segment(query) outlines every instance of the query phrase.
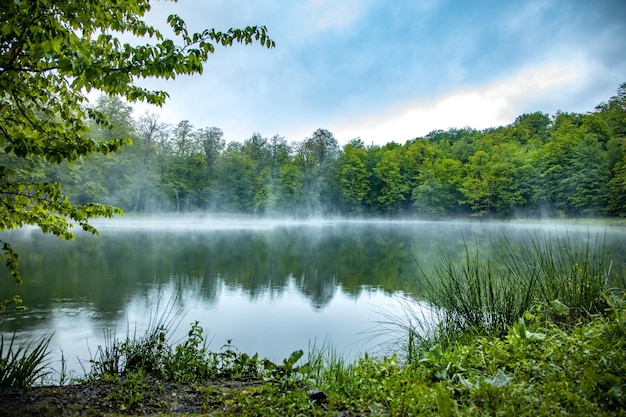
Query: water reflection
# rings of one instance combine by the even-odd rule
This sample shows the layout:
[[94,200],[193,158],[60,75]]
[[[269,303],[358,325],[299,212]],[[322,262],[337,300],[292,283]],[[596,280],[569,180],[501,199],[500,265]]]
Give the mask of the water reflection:
[[[329,341],[341,352],[352,355],[377,348],[386,338],[371,339],[371,330],[381,313],[402,315],[404,308],[397,295],[407,295],[419,300],[421,289],[415,278],[417,263],[428,272],[442,257],[462,259],[466,245],[476,245],[486,252],[494,249],[492,243],[504,235],[514,241],[528,240],[532,233],[567,234],[573,239],[593,238],[601,233],[612,248],[623,248],[626,241],[625,229],[549,224],[442,222],[276,221],[224,218],[216,221],[197,217],[168,217],[152,219],[130,217],[99,223],[100,238],[80,234],[74,242],[63,242],[35,231],[10,232],[6,237],[21,255],[21,270],[26,282],[22,287],[9,289],[22,295],[31,310],[23,314],[10,313],[0,316],[0,332],[17,331],[21,338],[56,331],[51,345],[70,360],[70,368],[80,372],[79,360],[85,364],[98,345],[103,343],[105,330],[115,328],[122,337],[129,327],[143,333],[156,307],[175,301],[174,309],[184,312],[173,340],[185,337],[192,321],[199,320],[212,340],[211,348],[218,349],[230,338],[240,350],[280,360],[296,349],[306,349],[311,341]],[[613,266],[624,267],[623,254],[617,249]],[[2,270],[2,282],[9,282],[6,271]]]
[[[217,296],[209,303],[197,294],[198,285],[187,286],[174,279],[167,284],[146,285],[142,291],[136,291],[121,310],[116,311],[117,320],[101,313],[92,304],[58,299],[48,311],[33,310],[18,319],[9,320],[18,328],[24,328],[18,334],[21,340],[54,331],[50,347],[58,363],[62,355],[66,360],[67,370],[81,376],[84,369],[89,369],[89,360],[104,341],[111,330],[121,338],[129,334],[140,335],[153,324],[155,317],[162,318],[168,310],[168,303],[175,303],[167,317],[177,323],[170,335],[170,342],[184,341],[191,324],[196,320],[205,329],[210,349],[218,350],[229,340],[242,352],[255,352],[274,361],[280,361],[296,349],[308,349],[312,345],[333,347],[347,358],[355,357],[366,351],[375,353],[396,340],[394,335],[381,333],[371,334],[375,322],[381,318],[380,312],[400,314],[403,309],[398,300],[381,290],[363,288],[357,296],[346,294],[340,286],[334,288],[333,297],[322,310],[312,307],[293,279],[289,279],[286,286],[280,292],[268,291],[251,299],[249,293],[242,288],[234,288],[218,280]],[[41,326],[21,326],[36,316]],[[174,317],[177,312],[182,313],[179,317]]]

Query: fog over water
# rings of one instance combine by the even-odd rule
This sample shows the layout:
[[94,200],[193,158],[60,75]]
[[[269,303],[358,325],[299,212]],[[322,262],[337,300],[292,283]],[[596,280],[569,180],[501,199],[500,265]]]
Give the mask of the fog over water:
[[[21,295],[29,309],[26,313],[8,313],[0,316],[0,329],[5,335],[15,330],[21,339],[54,333],[51,345],[57,358],[63,352],[70,370],[82,374],[80,362],[89,370],[89,358],[104,341],[105,333],[113,329],[123,339],[128,331],[141,335],[155,316],[170,308],[177,313],[179,325],[171,335],[171,341],[182,340],[195,320],[204,328],[211,350],[219,350],[229,339],[241,352],[256,353],[278,362],[297,349],[308,349],[311,343],[331,345],[341,354],[354,357],[366,351],[379,353],[403,335],[387,331],[378,323],[392,316],[403,317],[407,297],[418,311],[425,303],[416,272],[418,264],[427,271],[443,258],[460,259],[467,244],[486,252],[503,236],[520,243],[534,236],[565,236],[573,240],[603,240],[614,253],[614,268],[623,268],[626,262],[620,249],[626,246],[626,228],[589,223],[543,222],[483,222],[451,221],[447,222],[319,219],[311,220],[189,216],[170,216],[153,217],[130,216],[92,222],[101,231],[98,238],[79,232],[76,241],[66,242],[31,229],[5,232],[4,236],[20,254],[20,264],[24,286],[8,289]],[[2,282],[9,282],[8,274],[3,270]]]

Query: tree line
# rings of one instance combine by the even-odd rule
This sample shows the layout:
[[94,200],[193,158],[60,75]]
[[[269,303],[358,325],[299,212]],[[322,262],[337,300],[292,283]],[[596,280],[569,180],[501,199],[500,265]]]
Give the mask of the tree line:
[[613,97],[586,114],[559,112],[552,116],[539,112],[521,115],[510,125],[480,131],[470,128],[435,131],[402,144],[368,145],[357,137],[341,147],[331,132],[320,128],[301,141],[288,143],[285,137],[277,135],[268,138],[255,133],[243,142],[226,142],[222,130],[217,127],[196,128],[185,120],[173,126],[160,122],[157,115],[147,113],[135,121],[132,116],[132,107],[116,97],[101,96],[94,109],[108,117],[109,127],[94,122],[90,124],[92,139],[97,142],[109,142],[118,138],[130,138],[133,144],[116,153],[91,155],[69,163],[53,164],[37,159],[13,159],[14,168],[30,180],[59,182],[74,205],[82,205],[94,201],[119,207],[128,212],[178,212],[197,211],[239,213],[262,215],[389,215],[513,217],[564,216],[626,216],[626,86],[624,82]]

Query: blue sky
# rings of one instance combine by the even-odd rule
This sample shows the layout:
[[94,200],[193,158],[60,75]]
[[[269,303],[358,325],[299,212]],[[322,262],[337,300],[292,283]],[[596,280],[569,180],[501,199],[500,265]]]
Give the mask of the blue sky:
[[[175,13],[182,17],[193,32],[209,28],[224,29],[258,24],[266,26],[277,47],[269,50],[256,45],[218,48],[201,76],[183,77],[173,82],[146,82],[146,87],[167,89],[171,97],[159,112],[163,121],[172,123],[187,119],[197,128],[216,126],[223,130],[226,140],[244,141],[256,131],[267,138],[278,133],[290,142],[302,140],[318,128],[330,129],[341,145],[358,136],[368,144],[401,143],[434,130],[468,126],[479,129],[509,124],[521,113],[539,111],[552,115],[558,110],[578,112],[591,111],[599,102],[607,100],[626,79],[626,0],[451,1],[436,0],[180,0],[176,3],[156,1],[146,20],[161,28],[168,14]],[[135,106],[139,114],[145,107]]]

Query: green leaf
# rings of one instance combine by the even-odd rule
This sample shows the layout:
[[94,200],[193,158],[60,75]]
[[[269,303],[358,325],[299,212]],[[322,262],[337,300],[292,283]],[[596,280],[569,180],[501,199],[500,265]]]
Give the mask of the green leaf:
[[569,307],[557,299],[550,301],[550,303],[551,307],[554,313],[558,316],[566,316],[570,314],[570,310]]
[[501,388],[506,386],[510,384],[513,378],[507,377],[501,369],[498,369],[496,375],[492,378],[488,380],[488,383],[492,386]]
[[304,354],[303,350],[299,350],[292,352],[289,357],[284,363],[290,368],[301,358]]

